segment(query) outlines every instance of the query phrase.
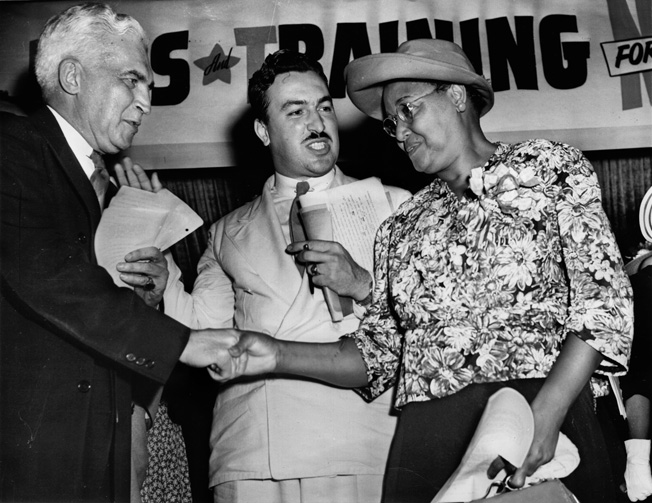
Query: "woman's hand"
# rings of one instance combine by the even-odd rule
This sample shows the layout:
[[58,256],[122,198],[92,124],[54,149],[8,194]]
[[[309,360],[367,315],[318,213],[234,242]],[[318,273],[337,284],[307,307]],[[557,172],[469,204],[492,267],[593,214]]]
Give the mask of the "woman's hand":
[[242,331],[238,342],[228,350],[234,361],[244,359],[245,363],[243,370],[244,375],[259,375],[274,372],[277,367],[277,360],[279,356],[279,341],[263,333],[247,331]]
[[567,411],[556,408],[554,404],[549,404],[537,403],[536,399],[531,405],[534,418],[534,434],[532,443],[524,461],[521,467],[519,467],[509,481],[509,485],[513,487],[522,487],[525,482],[525,478],[531,476],[539,467],[553,459],[557,445],[561,426],[565,418]]

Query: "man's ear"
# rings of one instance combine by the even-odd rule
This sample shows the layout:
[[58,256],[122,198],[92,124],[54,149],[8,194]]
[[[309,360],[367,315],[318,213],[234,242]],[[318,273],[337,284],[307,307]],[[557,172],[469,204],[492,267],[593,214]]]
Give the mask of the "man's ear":
[[254,129],[256,134],[265,146],[269,146],[270,141],[267,126],[259,119],[255,119],[254,124]]
[[58,69],[58,77],[61,88],[68,94],[75,95],[79,93],[81,88],[81,74],[82,70],[80,62],[73,58],[67,58],[60,62]]
[[457,84],[451,84],[447,92],[451,99],[455,107],[458,112],[464,112],[467,106],[466,102],[467,98],[466,90],[465,86]]

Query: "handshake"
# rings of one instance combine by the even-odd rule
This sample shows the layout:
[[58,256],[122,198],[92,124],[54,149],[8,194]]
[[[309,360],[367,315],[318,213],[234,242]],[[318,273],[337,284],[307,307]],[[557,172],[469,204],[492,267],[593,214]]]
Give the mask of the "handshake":
[[279,341],[262,333],[230,329],[207,329],[205,330],[192,330],[189,340],[180,357],[181,362],[193,367],[206,367],[214,380],[223,382],[244,375],[257,375],[276,371]]
[[227,381],[243,375],[251,376],[270,373],[287,374],[315,379],[341,387],[350,388],[366,386],[368,382],[366,366],[352,337],[343,337],[336,341],[327,343],[313,343],[279,340],[262,333],[233,329],[210,329],[204,330],[192,331],[189,341],[181,356],[180,361],[194,367],[206,367],[214,381]]

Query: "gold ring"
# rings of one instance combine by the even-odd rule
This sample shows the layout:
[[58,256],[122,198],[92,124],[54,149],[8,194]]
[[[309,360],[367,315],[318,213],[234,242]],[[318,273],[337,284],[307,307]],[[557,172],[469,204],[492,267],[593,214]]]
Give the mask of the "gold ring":
[[143,287],[144,290],[150,291],[154,289],[155,287],[155,283],[152,277],[148,277],[147,281]]

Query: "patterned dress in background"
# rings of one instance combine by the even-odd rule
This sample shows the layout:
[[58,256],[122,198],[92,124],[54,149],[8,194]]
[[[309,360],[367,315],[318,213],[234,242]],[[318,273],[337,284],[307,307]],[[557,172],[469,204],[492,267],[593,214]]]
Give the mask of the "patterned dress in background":
[[185,444],[181,427],[172,421],[169,416],[166,403],[161,401],[153,426],[149,432],[148,441],[149,462],[146,478],[141,491],[142,503],[192,503],[188,465]]

